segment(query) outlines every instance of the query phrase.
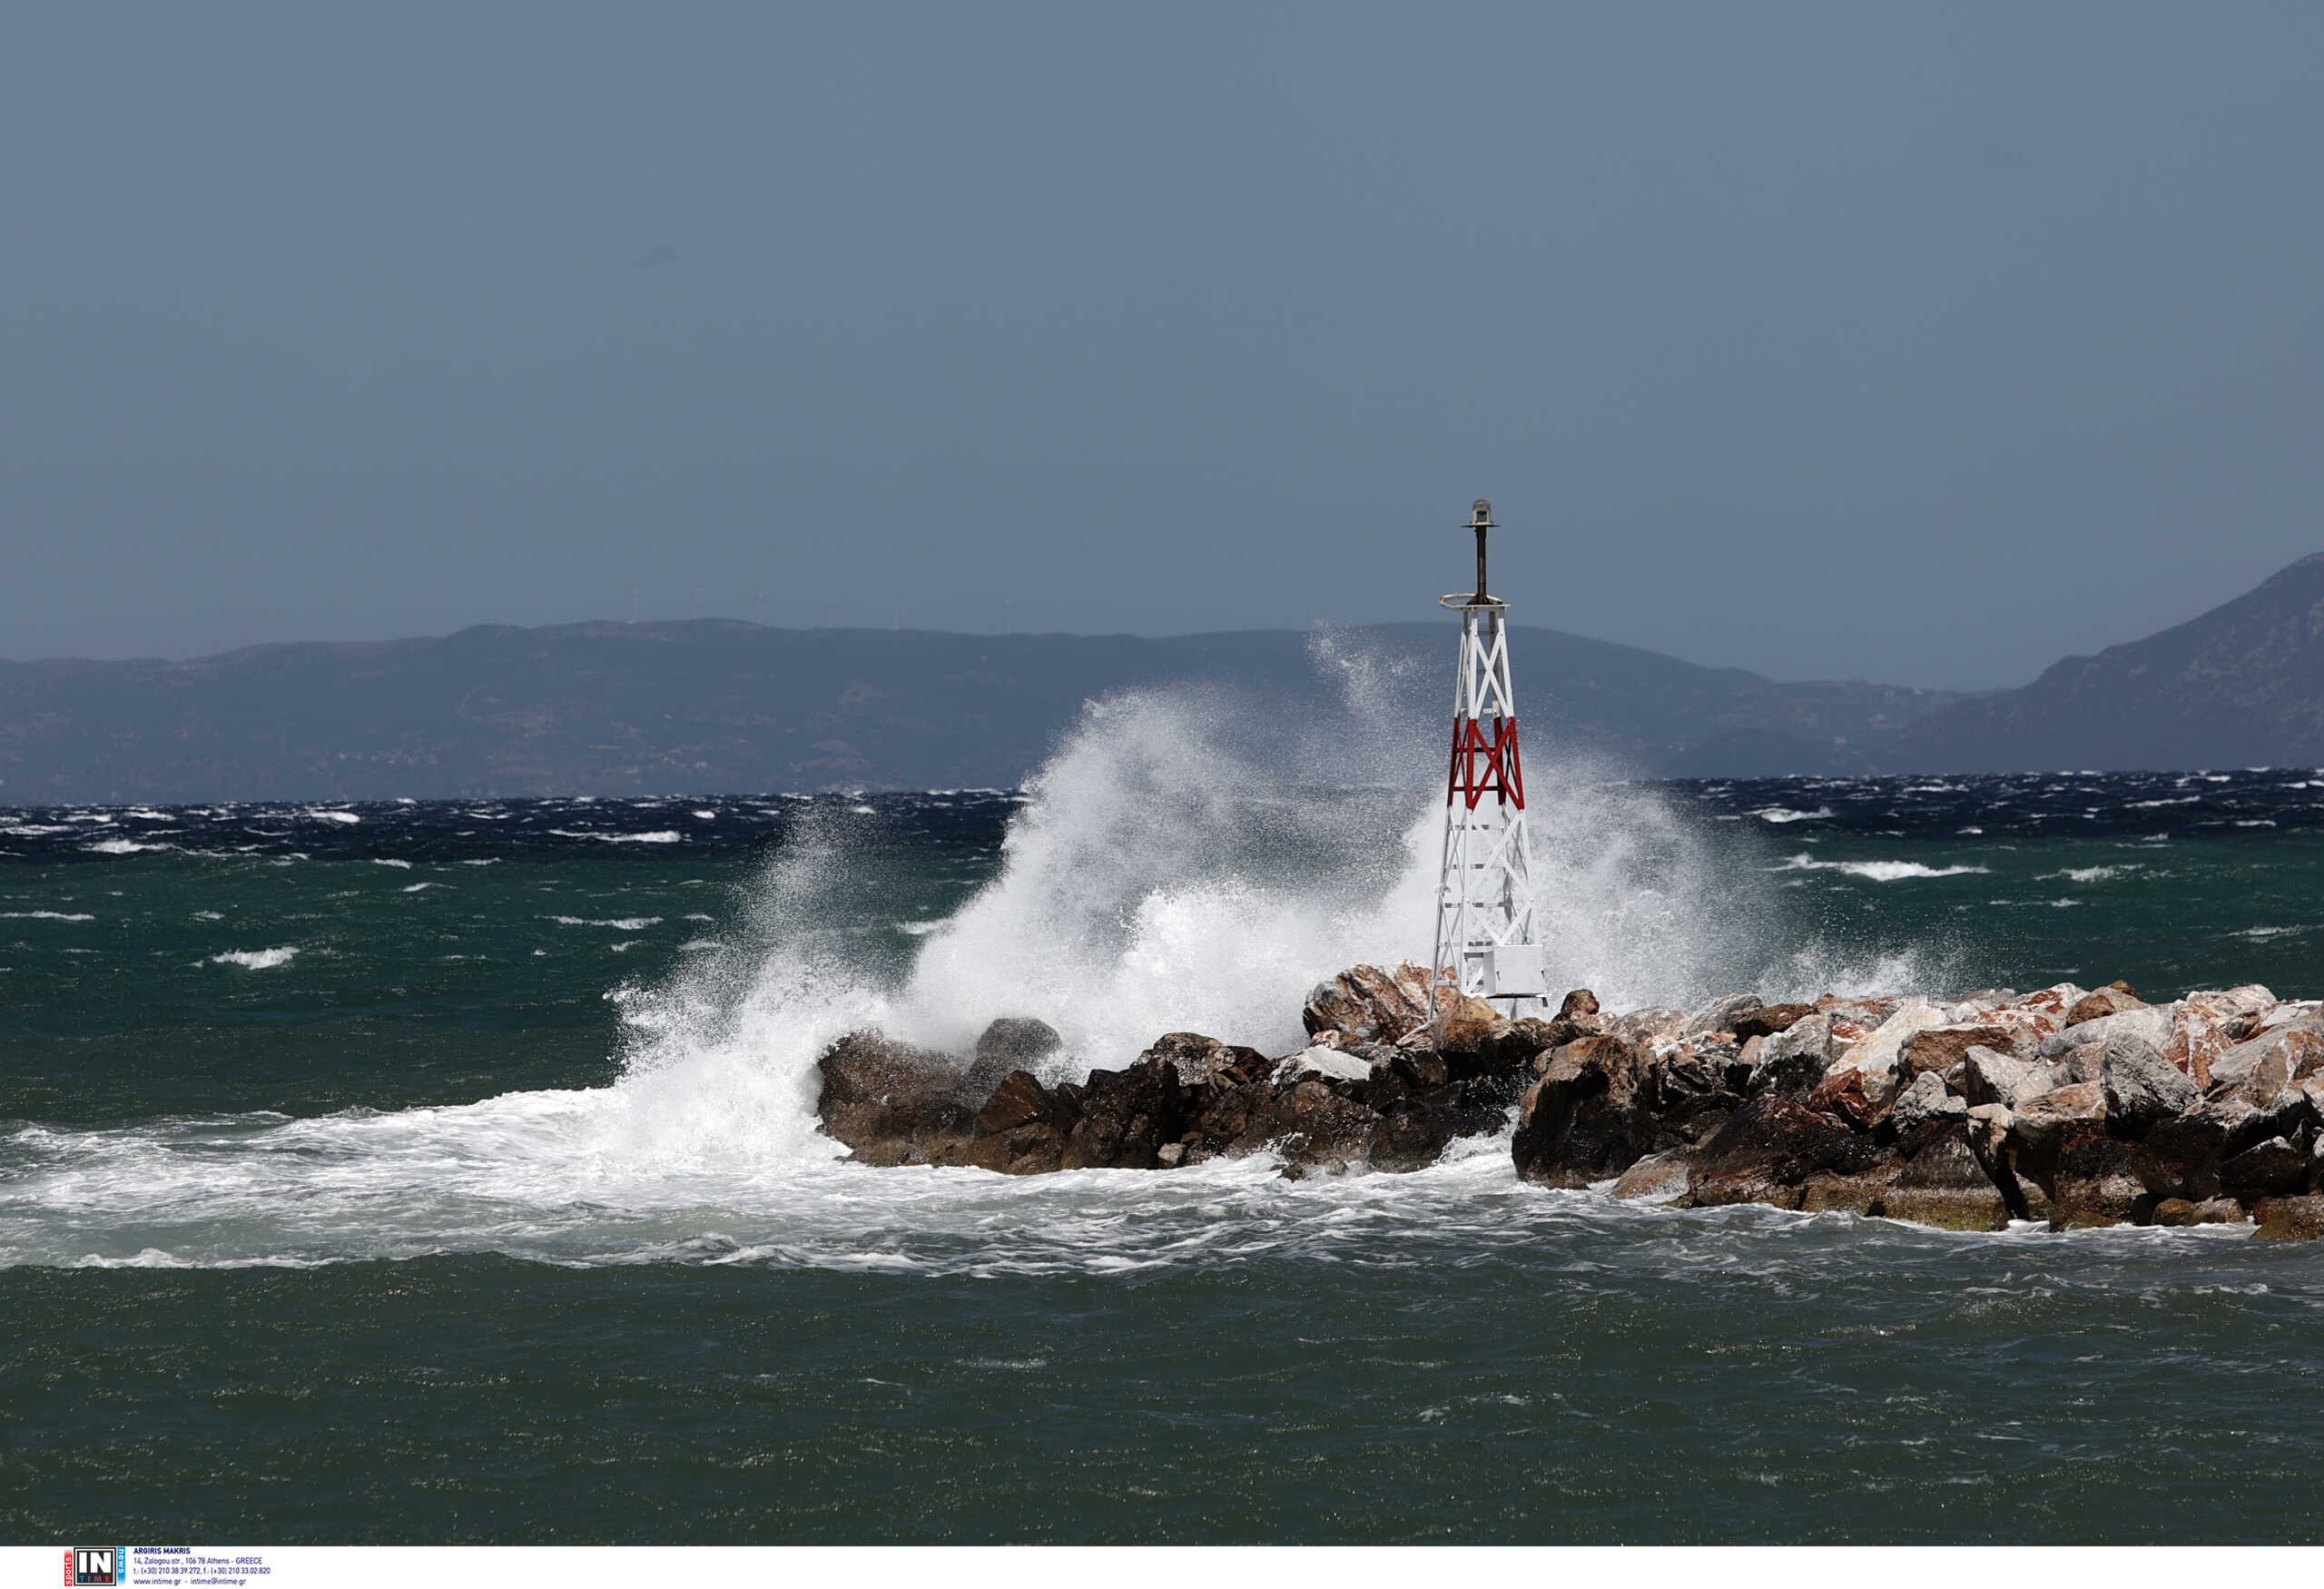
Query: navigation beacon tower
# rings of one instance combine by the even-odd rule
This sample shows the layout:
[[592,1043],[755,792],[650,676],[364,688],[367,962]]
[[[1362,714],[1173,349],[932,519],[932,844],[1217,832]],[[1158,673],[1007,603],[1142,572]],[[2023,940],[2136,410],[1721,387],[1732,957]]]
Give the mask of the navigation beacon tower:
[[1448,989],[1495,1002],[1505,1001],[1512,1019],[1544,994],[1544,971],[1537,932],[1521,765],[1507,647],[1506,604],[1487,593],[1487,534],[1494,527],[1489,500],[1478,498],[1469,522],[1476,536],[1477,568],[1474,592],[1443,596],[1439,605],[1460,612],[1462,623],[1445,823],[1437,906],[1429,1009],[1439,1020],[1453,999]]

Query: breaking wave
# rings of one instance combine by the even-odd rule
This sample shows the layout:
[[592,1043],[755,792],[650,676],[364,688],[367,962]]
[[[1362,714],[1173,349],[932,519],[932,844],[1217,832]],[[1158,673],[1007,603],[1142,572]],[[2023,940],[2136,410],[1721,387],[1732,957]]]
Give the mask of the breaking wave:
[[[961,1050],[996,1016],[1039,1016],[1065,1036],[1057,1073],[1125,1063],[1164,1031],[1192,1030],[1280,1053],[1301,1045],[1300,1006],[1311,984],[1350,963],[1426,957],[1442,810],[1434,744],[1375,708],[1393,689],[1326,644],[1317,658],[1340,683],[1348,710],[1281,742],[1246,702],[1204,690],[1129,694],[1091,705],[1029,785],[990,879],[950,912],[912,898],[926,864],[874,809],[829,802],[803,814],[724,926],[657,985],[613,989],[625,1031],[622,1076],[604,1089],[514,1092],[461,1107],[166,1121],[75,1133],[27,1125],[0,1139],[0,1262],[251,1264],[493,1249],[573,1264],[694,1259],[950,1269],[1057,1265],[1099,1269],[1173,1260],[1134,1231],[1140,1208],[1201,1228],[1200,1211],[1290,1195],[1261,1162],[1212,1165],[1160,1179],[1091,1170],[1014,1182],[975,1170],[871,1171],[832,1165],[843,1150],[815,1129],[816,1056],[842,1032],[871,1024],[928,1045]],[[1923,983],[1913,960],[1865,962],[1790,932],[1753,879],[1765,859],[1643,790],[1576,762],[1530,768],[1535,870],[1551,987],[1591,987],[1610,1008],[1679,1004],[1744,988],[1772,997]],[[1317,1221],[1386,1202],[1439,1222],[1474,1200],[1555,1197],[1516,1185],[1503,1144],[1477,1143],[1418,1177],[1369,1177],[1296,1195]],[[1237,1216],[1182,1249],[1188,1257],[1288,1239],[1275,1221]],[[249,971],[285,964],[289,947],[216,956]],[[573,916],[573,926],[629,931],[643,919]]]

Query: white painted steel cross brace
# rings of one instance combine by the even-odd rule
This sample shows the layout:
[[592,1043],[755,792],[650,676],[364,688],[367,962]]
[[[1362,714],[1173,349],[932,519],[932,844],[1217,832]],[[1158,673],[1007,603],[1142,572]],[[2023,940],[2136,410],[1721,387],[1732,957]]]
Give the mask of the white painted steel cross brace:
[[1478,574],[1475,592],[1443,597],[1440,604],[1461,613],[1462,626],[1443,854],[1437,903],[1430,1006],[1440,1019],[1451,1002],[1450,990],[1503,1003],[1511,1018],[1530,1012],[1544,995],[1544,972],[1537,933],[1523,782],[1509,667],[1505,603],[1488,595],[1484,540],[1492,524],[1489,501],[1475,501],[1470,524],[1477,535]]

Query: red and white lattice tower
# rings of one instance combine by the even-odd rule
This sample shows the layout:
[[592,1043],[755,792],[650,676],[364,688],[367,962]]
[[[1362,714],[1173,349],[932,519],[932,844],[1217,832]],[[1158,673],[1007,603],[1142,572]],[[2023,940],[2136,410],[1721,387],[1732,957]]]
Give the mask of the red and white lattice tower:
[[1461,613],[1462,625],[1444,834],[1436,915],[1430,1008],[1441,1014],[1452,1002],[1448,989],[1506,1004],[1506,1012],[1514,1019],[1543,996],[1544,970],[1537,932],[1517,717],[1510,679],[1506,604],[1487,594],[1486,537],[1493,525],[1489,500],[1474,501],[1470,524],[1477,538],[1477,577],[1473,593],[1443,596],[1439,604]]

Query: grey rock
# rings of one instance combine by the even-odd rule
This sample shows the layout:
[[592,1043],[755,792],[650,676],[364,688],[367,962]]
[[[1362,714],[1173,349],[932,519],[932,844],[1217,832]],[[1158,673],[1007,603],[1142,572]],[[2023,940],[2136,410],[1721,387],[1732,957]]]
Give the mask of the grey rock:
[[2145,1006],[2081,1022],[2043,1040],[2034,1051],[2037,1061],[2053,1061],[2084,1044],[2110,1042],[2118,1034],[2136,1035],[2160,1051],[2170,1036],[2170,1018],[2167,1009]]
[[1719,1031],[1731,1031],[1737,1018],[1765,1007],[1761,1000],[1751,994],[1735,994],[1714,1000],[1690,1013],[1680,1029],[1679,1035],[1688,1036]]
[[1803,1091],[1821,1080],[1833,1058],[1831,1021],[1827,1014],[1807,1017],[1763,1040],[1748,1079],[1747,1091],[1754,1095],[1771,1089],[1782,1091]]
[[2024,1101],[2048,1091],[2053,1084],[2053,1072],[2048,1066],[2030,1064],[1985,1046],[1972,1046],[1964,1056],[1961,1091],[1971,1109],[1997,1104],[2014,1110]]
[[1900,1134],[1908,1133],[1935,1120],[1965,1120],[1969,1107],[1965,1100],[1952,1093],[1936,1072],[1924,1072],[1910,1087],[1902,1091],[1890,1110],[1890,1117]]
[[1357,1054],[1323,1046],[1313,1046],[1281,1061],[1273,1072],[1274,1084],[1281,1088],[1312,1078],[1340,1081],[1364,1081],[1372,1077],[1372,1062]]
[[2161,1120],[2171,1119],[2194,1107],[2200,1095],[2192,1081],[2164,1059],[2153,1043],[2126,1031],[2108,1038],[2102,1051],[2099,1077],[2108,1117],[2136,1130]]

